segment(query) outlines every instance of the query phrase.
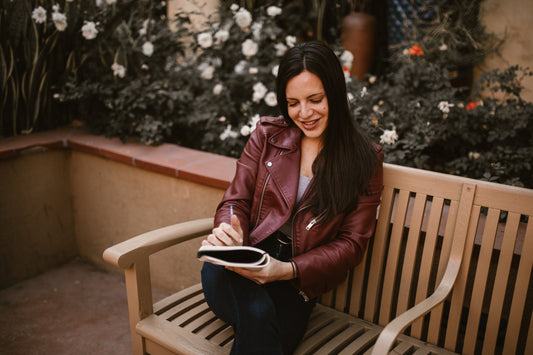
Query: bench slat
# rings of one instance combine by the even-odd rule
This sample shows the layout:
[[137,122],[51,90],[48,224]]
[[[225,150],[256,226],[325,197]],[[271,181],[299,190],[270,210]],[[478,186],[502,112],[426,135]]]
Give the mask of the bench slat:
[[[533,268],[533,216],[530,216],[526,232],[524,245],[522,250],[520,263],[518,269],[516,283],[518,285],[527,285],[530,281],[532,266]],[[521,324],[521,321],[524,315],[523,311],[526,301],[528,289],[527,287],[515,287],[511,307],[509,319],[509,324]],[[512,326],[507,329],[504,347],[504,353],[514,354],[516,351],[520,329],[518,326]],[[532,337],[528,337],[528,343],[533,343]]]
[[492,208],[488,210],[487,218],[483,235],[483,243],[482,243],[476,270],[475,280],[471,298],[465,335],[465,339],[469,339],[465,344],[462,352],[469,354],[475,353],[476,341],[481,317],[484,298],[489,271],[491,263],[494,242],[500,214],[500,211]]
[[494,353],[496,348],[496,344],[502,312],[505,295],[507,288],[502,285],[508,285],[509,277],[515,242],[516,238],[513,238],[517,233],[520,220],[520,215],[515,213],[509,213],[507,219],[503,243],[500,255],[498,259],[498,264],[495,279],[495,285],[493,289],[487,323],[487,328],[485,334],[485,341],[482,350],[483,353]]

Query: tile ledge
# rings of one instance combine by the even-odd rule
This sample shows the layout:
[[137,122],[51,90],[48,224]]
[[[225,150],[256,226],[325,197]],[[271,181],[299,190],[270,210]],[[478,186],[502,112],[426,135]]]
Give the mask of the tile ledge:
[[[34,133],[29,135],[0,138],[0,160],[14,158],[23,154],[41,150],[35,148],[60,149],[67,149],[83,152],[123,163],[139,168],[135,163],[135,159],[139,157],[139,148],[146,152],[151,151],[158,148],[144,145],[136,141],[129,141],[123,144],[118,138],[107,138],[102,135],[95,135],[81,128],[65,127],[53,130]],[[197,161],[175,165],[175,173],[170,173],[168,166],[162,166],[159,159],[151,159],[149,155],[142,154],[144,159],[149,159],[151,163],[143,165],[142,169],[156,172],[205,185],[224,189],[228,187],[235,172],[236,164],[236,159],[212,153],[200,151],[189,148],[167,143],[167,145],[176,147],[183,154],[192,156],[197,155]],[[200,166],[207,163],[211,165],[211,169],[200,169],[191,174],[190,169],[196,166]],[[110,148],[119,150],[121,154],[109,154]],[[221,170],[225,173],[220,174]]]

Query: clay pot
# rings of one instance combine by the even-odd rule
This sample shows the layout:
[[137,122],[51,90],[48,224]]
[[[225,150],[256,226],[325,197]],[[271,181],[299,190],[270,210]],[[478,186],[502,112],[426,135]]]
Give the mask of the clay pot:
[[352,11],[343,19],[342,34],[342,43],[345,49],[350,51],[354,56],[351,70],[351,74],[357,76],[358,81],[367,81],[365,74],[372,72],[374,62],[376,33],[377,29],[377,24],[375,16],[365,13]]

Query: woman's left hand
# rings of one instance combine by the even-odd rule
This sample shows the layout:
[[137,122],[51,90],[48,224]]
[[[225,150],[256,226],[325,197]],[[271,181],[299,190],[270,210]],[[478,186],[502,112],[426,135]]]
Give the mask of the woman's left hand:
[[253,281],[258,284],[264,284],[276,281],[287,280],[293,279],[293,267],[290,262],[282,262],[274,258],[270,258],[269,264],[263,268],[259,269],[249,269],[238,267],[227,267],[225,268]]

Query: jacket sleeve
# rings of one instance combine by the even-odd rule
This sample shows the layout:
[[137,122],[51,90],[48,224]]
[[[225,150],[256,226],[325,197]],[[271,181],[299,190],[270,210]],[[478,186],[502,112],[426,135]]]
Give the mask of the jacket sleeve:
[[304,297],[312,299],[340,285],[346,278],[350,270],[360,263],[366,249],[367,243],[374,233],[376,224],[377,209],[380,203],[383,183],[383,152],[380,147],[378,151],[379,160],[373,176],[369,183],[368,194],[360,194],[358,206],[355,210],[344,216],[334,238],[330,242],[314,248],[293,258],[299,273],[299,277],[297,285]]
[[252,133],[245,147],[241,156],[237,161],[236,173],[230,185],[226,191],[221,202],[218,206],[215,215],[214,225],[217,226],[224,222],[230,224],[230,206],[233,206],[234,214],[238,216],[244,235],[244,243],[247,244],[250,225],[250,216],[255,188],[259,161],[263,151],[266,134],[259,123],[256,129]]

